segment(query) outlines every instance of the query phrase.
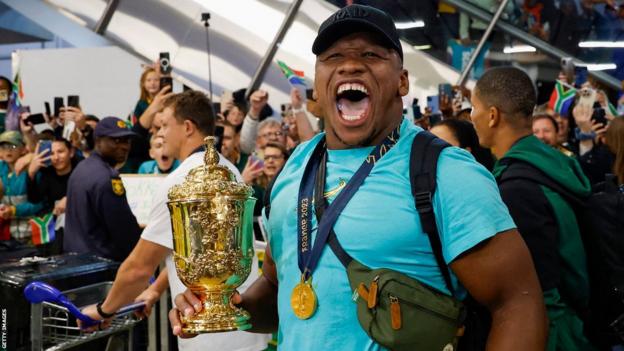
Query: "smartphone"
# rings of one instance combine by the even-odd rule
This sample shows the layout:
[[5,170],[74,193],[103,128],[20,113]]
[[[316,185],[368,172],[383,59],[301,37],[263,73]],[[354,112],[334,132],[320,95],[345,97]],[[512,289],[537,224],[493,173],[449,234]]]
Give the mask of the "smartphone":
[[256,169],[260,169],[264,167],[264,160],[256,155],[257,154],[252,154],[249,156],[251,160],[250,162],[252,163],[257,162],[257,164],[255,167]]
[[593,108],[596,101],[597,95],[596,91],[593,89],[586,87],[579,90],[579,98],[578,103],[579,105],[583,105],[589,108]]
[[54,112],[53,116],[58,117],[60,114],[60,110],[63,106],[64,108],[64,99],[61,97],[55,97],[54,100]]
[[427,107],[430,108],[432,114],[439,112],[439,96],[427,96]]
[[160,78],[160,89],[162,89],[166,86],[168,85],[172,87],[171,88],[170,92],[171,92],[173,88],[172,77],[170,76],[164,76]]
[[306,89],[306,98],[307,100],[311,100],[313,101],[315,100],[313,94],[314,96],[314,90],[312,89]]
[[598,108],[594,108],[594,111],[591,118],[593,120],[597,123],[602,123],[605,127],[608,123],[608,122],[604,108],[600,107],[596,107]]
[[74,131],[76,127],[75,122],[71,120],[66,120],[63,127],[63,131],[62,135],[64,139],[68,140],[72,140],[71,137],[71,136]]
[[448,83],[438,84],[438,92],[439,92],[438,96],[442,96],[443,94],[449,98],[449,99],[452,98],[453,94],[453,92],[452,85]]
[[46,101],[45,103],[44,101],[45,113],[49,118],[51,115],[51,111],[49,102]]
[[74,107],[78,108],[79,106],[79,96],[77,95],[68,95],[67,100],[68,107]]
[[[159,60],[160,70],[161,74],[170,74],[172,70],[172,66],[171,65],[169,52],[161,52],[159,55]],[[161,84],[161,90],[163,86]]]
[[42,124],[42,123],[46,123],[44,116],[42,113],[35,113],[37,114],[32,114],[28,116],[25,120],[25,122],[27,122],[33,125]]
[[232,91],[224,90],[221,96],[221,102],[224,102],[233,101],[233,93],[231,92]]
[[223,141],[224,127],[222,126],[217,126],[215,127],[215,131],[216,145],[215,143],[216,148],[220,153],[221,151]]
[[214,113],[215,116],[220,113],[221,113],[221,103],[217,102],[213,102],[212,105]]
[[588,74],[588,68],[585,66],[581,67],[579,66],[575,66],[574,69],[575,84],[577,87],[581,87],[587,80]]
[[[37,150],[37,154],[39,154],[45,150],[48,150],[47,154],[45,155],[46,157],[50,156],[52,151],[51,149],[52,145],[52,141],[48,140],[40,140],[38,146]],[[51,160],[49,159],[44,163],[47,167],[51,166]]]
[[416,98],[414,98],[412,102],[412,105],[414,120],[419,120],[421,117],[422,119],[422,113],[420,107],[418,103],[418,99]]

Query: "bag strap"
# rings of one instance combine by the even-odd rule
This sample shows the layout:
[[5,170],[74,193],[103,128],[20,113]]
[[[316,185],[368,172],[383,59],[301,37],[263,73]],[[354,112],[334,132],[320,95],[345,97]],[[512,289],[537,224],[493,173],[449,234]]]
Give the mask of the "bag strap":
[[413,140],[410,157],[410,177],[411,189],[415,204],[416,209],[419,215],[423,231],[427,234],[435,259],[443,277],[446,286],[450,293],[454,296],[454,290],[451,279],[449,268],[444,259],[442,252],[442,246],[435,218],[432,201],[436,186],[436,179],[438,158],[443,149],[451,145],[441,139],[426,131],[418,132]]
[[556,192],[561,196],[574,208],[581,208],[586,204],[583,200],[562,186],[545,173],[528,162],[516,159],[503,159],[501,161],[503,165],[507,165],[507,167],[499,178],[499,185],[507,181],[521,179],[530,181],[547,187]]

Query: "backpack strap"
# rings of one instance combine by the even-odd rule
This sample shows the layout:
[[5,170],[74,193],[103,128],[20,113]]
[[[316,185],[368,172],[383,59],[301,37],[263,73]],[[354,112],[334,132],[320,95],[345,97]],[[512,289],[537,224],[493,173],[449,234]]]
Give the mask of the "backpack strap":
[[499,185],[507,181],[521,179],[530,181],[547,187],[556,192],[561,196],[574,208],[583,208],[585,202],[580,198],[569,191],[545,173],[528,162],[516,159],[501,159],[502,164],[507,165],[507,167],[503,172],[498,181]]
[[416,209],[419,215],[423,231],[427,233],[433,253],[448,290],[453,295],[454,291],[448,266],[445,261],[442,252],[442,246],[435,218],[432,201],[436,186],[436,179],[438,158],[443,149],[451,145],[441,139],[426,131],[418,132],[413,140],[410,157],[410,168],[409,166],[411,189],[415,203]]

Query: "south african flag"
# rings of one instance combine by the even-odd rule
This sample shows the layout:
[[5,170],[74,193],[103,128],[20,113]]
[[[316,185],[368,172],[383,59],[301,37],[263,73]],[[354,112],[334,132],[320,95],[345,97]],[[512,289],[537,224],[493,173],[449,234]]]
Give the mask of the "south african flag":
[[291,68],[283,62],[278,60],[277,62],[284,75],[285,75],[291,85],[299,85],[306,86],[306,84],[304,78],[305,76],[303,71],[301,71],[295,70]]
[[31,226],[32,234],[32,238],[33,244],[38,245],[49,243],[55,239],[55,218],[52,213],[48,213],[42,217],[35,217],[29,220]]
[[555,84],[555,87],[551,95],[549,103],[549,107],[553,109],[558,114],[566,115],[568,111],[574,100],[576,93],[576,89],[572,87],[557,80]]

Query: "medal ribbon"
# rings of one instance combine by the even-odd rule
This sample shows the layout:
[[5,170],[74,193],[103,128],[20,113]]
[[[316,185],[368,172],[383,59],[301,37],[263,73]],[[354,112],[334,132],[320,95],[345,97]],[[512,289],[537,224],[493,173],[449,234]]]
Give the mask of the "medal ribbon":
[[298,266],[303,275],[302,278],[307,281],[317,265],[324,247],[328,239],[331,230],[342,211],[370,173],[375,164],[396,144],[399,138],[400,124],[379,145],[374,148],[346,185],[331,204],[325,210],[323,216],[318,224],[318,229],[314,244],[310,248],[312,202],[314,191],[315,183],[319,181],[324,185],[325,179],[316,179],[320,163],[325,161],[326,148],[325,137],[321,139],[315,148],[305,168],[299,191],[297,212],[298,216]]

